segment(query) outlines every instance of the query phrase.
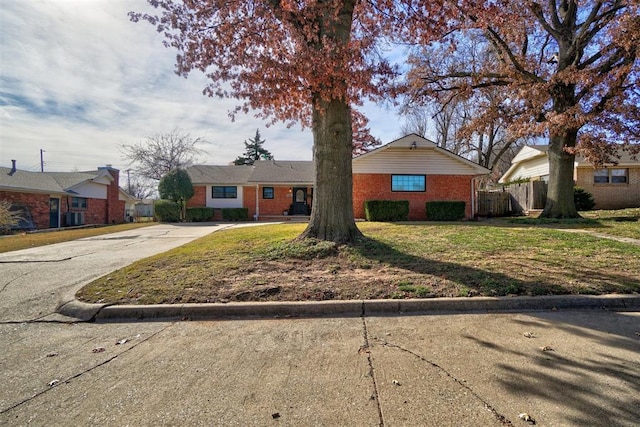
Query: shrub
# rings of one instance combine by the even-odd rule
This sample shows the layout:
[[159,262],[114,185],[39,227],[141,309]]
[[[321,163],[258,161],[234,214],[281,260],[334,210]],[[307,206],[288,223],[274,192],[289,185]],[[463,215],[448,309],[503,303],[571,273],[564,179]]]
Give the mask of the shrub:
[[226,221],[244,221],[248,220],[248,208],[222,208],[222,219]]
[[427,220],[434,221],[456,221],[465,218],[465,201],[435,201],[426,203],[426,212]]
[[594,209],[595,203],[593,197],[589,192],[580,187],[574,187],[574,200],[575,206],[578,211],[586,211]]
[[214,209],[205,207],[192,207],[186,209],[186,220],[193,222],[202,222],[209,221],[213,220],[214,216]]
[[11,209],[12,205],[8,200],[0,200],[0,234],[4,234],[9,233],[12,228],[18,225],[21,219],[21,213],[17,211],[14,211]]
[[181,208],[179,203],[168,200],[157,200],[154,204],[155,215],[160,222],[180,222],[180,214]]
[[364,202],[366,220],[371,221],[404,221],[408,220],[409,210],[409,201],[405,200],[396,201],[384,200],[369,200]]

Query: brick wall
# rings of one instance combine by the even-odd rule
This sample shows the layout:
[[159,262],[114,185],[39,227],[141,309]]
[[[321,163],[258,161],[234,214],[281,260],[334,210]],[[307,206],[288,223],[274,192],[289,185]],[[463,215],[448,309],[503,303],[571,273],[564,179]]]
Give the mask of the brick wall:
[[628,184],[594,184],[593,180],[594,168],[577,168],[576,181],[576,185],[584,189],[593,195],[596,209],[619,209],[633,207],[640,207],[640,167],[638,168],[628,168]]
[[39,229],[49,228],[50,220],[49,212],[50,212],[49,202],[50,196],[47,194],[35,194],[0,191],[0,200],[8,200],[12,203],[20,203],[28,206],[35,226]]
[[119,170],[107,166],[107,169],[114,179],[107,188],[106,213],[106,217],[104,223],[109,224],[125,222],[125,202],[120,200],[119,199]]
[[[259,187],[259,193],[260,215],[282,215],[284,211],[288,211],[293,200],[291,191],[289,191],[290,187],[274,187],[274,199],[264,199],[262,196],[263,187]],[[309,189],[306,190],[309,194]]]
[[353,206],[355,218],[365,218],[364,202],[368,200],[408,200],[410,209],[409,214],[409,220],[426,220],[426,201],[465,201],[465,214],[467,218],[471,218],[471,184],[472,176],[464,175],[426,175],[426,192],[391,192],[391,174],[353,174]]
[[187,207],[206,207],[206,189],[207,189],[206,185],[199,185],[194,187],[194,196],[187,201]]

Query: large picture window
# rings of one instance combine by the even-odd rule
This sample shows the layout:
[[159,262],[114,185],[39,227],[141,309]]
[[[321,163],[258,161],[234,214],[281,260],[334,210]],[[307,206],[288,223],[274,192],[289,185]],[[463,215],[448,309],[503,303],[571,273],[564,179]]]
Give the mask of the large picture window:
[[426,192],[426,175],[392,175],[392,192]]
[[607,168],[603,169],[596,169],[594,172],[594,184],[603,184],[607,183],[616,184],[624,184],[628,183],[628,169],[618,168]]
[[73,197],[71,201],[71,207],[73,208],[77,208],[86,209],[87,207],[87,198],[77,197]]
[[212,198],[217,199],[237,199],[237,186],[212,186]]

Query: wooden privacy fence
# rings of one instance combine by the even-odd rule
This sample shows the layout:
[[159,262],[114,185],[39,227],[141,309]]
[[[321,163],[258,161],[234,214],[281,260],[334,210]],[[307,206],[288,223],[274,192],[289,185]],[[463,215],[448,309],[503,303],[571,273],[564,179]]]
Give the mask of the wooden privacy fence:
[[478,207],[476,215],[485,217],[500,216],[505,216],[510,215],[511,209],[511,202],[509,193],[502,191],[478,191],[477,196]]
[[504,186],[502,190],[494,191],[478,191],[477,196],[477,200],[478,204],[477,211],[478,216],[497,216],[522,215],[531,210],[543,209],[546,201],[547,189],[547,183],[543,181],[530,181]]
[[512,201],[513,214],[523,214],[531,210],[544,209],[547,193],[547,183],[543,181],[531,181],[505,186],[504,189],[511,195]]

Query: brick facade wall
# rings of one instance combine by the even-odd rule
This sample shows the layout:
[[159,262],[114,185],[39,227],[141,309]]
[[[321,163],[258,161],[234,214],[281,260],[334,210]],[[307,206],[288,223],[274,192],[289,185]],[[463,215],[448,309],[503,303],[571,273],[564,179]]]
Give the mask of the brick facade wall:
[[368,200],[408,200],[410,208],[409,219],[414,220],[426,220],[426,201],[465,201],[465,215],[468,219],[472,216],[471,195],[471,184],[472,176],[464,175],[426,175],[426,192],[391,192],[391,174],[353,174],[353,206],[355,218],[365,218],[364,202]]
[[49,228],[50,220],[49,214],[50,210],[49,203],[50,196],[47,194],[36,194],[0,191],[0,200],[8,200],[12,203],[19,203],[28,206],[31,214],[34,225],[39,229]]
[[[288,211],[293,199],[292,194],[289,189],[291,187],[274,187],[274,199],[263,199],[263,187],[261,186],[259,190],[260,215],[282,215],[284,211]],[[309,194],[309,188],[307,188],[307,194]]]
[[187,207],[206,207],[206,192],[207,188],[206,185],[199,185],[194,187],[194,196],[187,201]]
[[594,168],[577,168],[576,181],[576,185],[584,189],[593,195],[596,209],[619,209],[633,207],[640,207],[640,168],[628,168],[628,184],[594,184]]

